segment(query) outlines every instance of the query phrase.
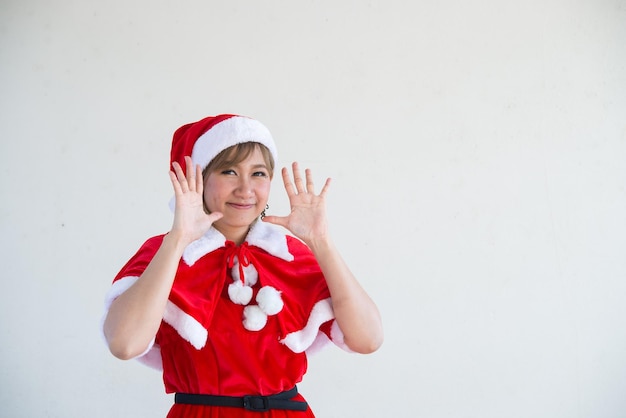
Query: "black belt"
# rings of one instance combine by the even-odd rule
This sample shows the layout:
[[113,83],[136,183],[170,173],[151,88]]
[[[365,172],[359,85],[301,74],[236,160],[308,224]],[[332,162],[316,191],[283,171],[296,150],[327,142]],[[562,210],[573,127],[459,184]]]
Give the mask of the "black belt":
[[175,394],[175,403],[196,405],[215,406],[240,407],[248,410],[261,412],[273,409],[307,411],[307,403],[303,401],[297,401],[291,400],[298,392],[296,386],[293,389],[273,395],[268,396],[248,395],[240,397],[213,395],[178,393]]

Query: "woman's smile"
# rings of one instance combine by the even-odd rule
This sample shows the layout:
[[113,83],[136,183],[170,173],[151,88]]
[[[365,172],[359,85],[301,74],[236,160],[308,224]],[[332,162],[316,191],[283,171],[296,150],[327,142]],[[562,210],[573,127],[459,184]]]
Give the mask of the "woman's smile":
[[249,209],[255,207],[255,204],[253,203],[228,203],[226,204],[236,209],[240,209],[242,210]]

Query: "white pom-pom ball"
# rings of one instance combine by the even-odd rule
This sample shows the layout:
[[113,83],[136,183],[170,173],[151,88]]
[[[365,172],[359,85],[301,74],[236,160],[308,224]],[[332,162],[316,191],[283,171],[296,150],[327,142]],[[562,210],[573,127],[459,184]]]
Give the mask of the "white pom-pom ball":
[[[245,284],[249,286],[253,286],[257,283],[258,279],[258,272],[255,267],[251,263],[243,268],[244,278]],[[234,281],[241,281],[240,273],[239,268],[239,262],[236,256],[235,261],[233,267],[231,271],[231,275]]]
[[247,305],[251,300],[253,295],[253,291],[251,287],[245,286],[238,279],[228,286],[228,293],[230,300],[234,303],[241,305]]
[[249,305],[244,308],[243,315],[243,324],[246,329],[250,331],[259,331],[264,327],[267,322],[267,315],[256,305]]
[[272,286],[263,286],[259,291],[256,296],[256,300],[261,310],[268,315],[275,315],[283,309],[284,303],[282,300],[280,292]]

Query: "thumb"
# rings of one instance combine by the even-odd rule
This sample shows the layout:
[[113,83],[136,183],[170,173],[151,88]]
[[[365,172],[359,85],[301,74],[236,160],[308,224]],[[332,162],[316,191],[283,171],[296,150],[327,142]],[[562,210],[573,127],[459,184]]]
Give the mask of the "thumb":
[[263,223],[264,222],[265,222],[277,225],[284,227],[287,227],[288,224],[287,217],[282,217],[269,215],[262,218]]
[[208,216],[211,222],[212,224],[223,217],[223,214],[220,212],[213,212],[208,215]]

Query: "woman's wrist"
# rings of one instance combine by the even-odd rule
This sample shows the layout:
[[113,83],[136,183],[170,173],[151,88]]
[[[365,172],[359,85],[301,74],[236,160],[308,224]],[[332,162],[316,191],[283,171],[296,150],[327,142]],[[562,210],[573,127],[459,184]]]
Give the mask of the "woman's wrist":
[[163,245],[170,247],[177,253],[183,254],[182,253],[189,243],[182,234],[175,230],[172,230],[166,234],[163,239]]
[[314,239],[308,241],[307,244],[313,253],[317,256],[321,256],[329,253],[330,252],[334,251],[334,245],[331,239],[326,235],[322,237],[317,237]]

